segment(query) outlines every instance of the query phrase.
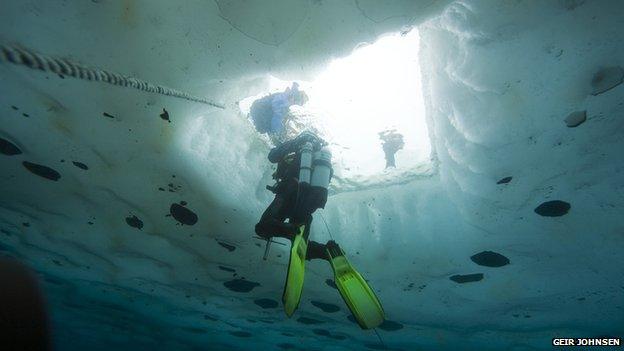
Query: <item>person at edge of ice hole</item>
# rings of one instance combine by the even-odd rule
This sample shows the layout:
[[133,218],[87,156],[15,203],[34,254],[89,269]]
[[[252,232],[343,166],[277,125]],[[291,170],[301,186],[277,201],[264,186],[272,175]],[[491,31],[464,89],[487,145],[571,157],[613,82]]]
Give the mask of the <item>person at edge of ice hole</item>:
[[395,154],[404,147],[403,135],[399,133],[394,129],[392,130],[386,130],[379,133],[379,136],[382,141],[382,147],[385,155],[386,163],[386,169],[391,167],[396,168]]
[[251,106],[249,115],[256,129],[260,133],[267,133],[272,140],[279,140],[282,135],[285,131],[285,125],[288,119],[290,106],[295,105],[303,106],[308,101],[308,97],[306,93],[299,89],[299,83],[293,82],[292,86],[285,89],[285,91],[271,94],[254,101]]

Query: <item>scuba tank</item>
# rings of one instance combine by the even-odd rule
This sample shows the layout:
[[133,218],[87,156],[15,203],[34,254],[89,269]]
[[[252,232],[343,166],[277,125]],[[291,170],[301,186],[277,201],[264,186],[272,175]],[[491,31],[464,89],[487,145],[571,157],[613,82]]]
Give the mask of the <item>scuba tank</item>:
[[319,208],[324,208],[327,200],[329,183],[333,172],[331,165],[331,153],[327,147],[321,147],[320,143],[316,144],[316,151],[313,153],[314,148],[311,142],[306,142],[301,148],[299,152],[300,156],[299,183],[298,195],[296,208],[297,218],[301,221]]
[[299,177],[299,181],[300,185],[303,184],[310,184],[312,171],[312,155],[313,147],[310,142],[306,142],[300,149],[300,162]]
[[323,147],[318,151],[314,153],[313,164],[313,170],[310,185],[313,187],[318,187],[323,188],[327,190],[329,185],[330,180],[332,175],[331,158],[332,157],[331,152],[327,147]]

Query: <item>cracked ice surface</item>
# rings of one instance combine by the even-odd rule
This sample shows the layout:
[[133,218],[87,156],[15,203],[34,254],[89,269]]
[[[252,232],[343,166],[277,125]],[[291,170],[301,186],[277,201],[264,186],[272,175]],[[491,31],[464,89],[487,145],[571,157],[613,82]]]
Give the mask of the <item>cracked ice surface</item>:
[[[292,320],[284,317],[279,303],[287,262],[287,246],[274,244],[268,260],[262,262],[263,242],[253,238],[253,226],[271,198],[265,188],[272,171],[266,161],[269,146],[237,112],[236,101],[267,91],[267,73],[285,80],[310,80],[334,57],[345,56],[360,43],[419,24],[424,97],[434,162],[410,177],[365,184],[339,184],[322,213],[333,236],[376,290],[389,319],[377,330],[388,349],[547,349],[553,336],[622,335],[624,300],[622,210],[623,89],[620,69],[624,61],[622,5],[619,1],[488,2],[374,1],[286,1],[146,2],[2,2],[2,39],[38,51],[154,81],[227,103],[225,110],[2,64],[0,151],[0,254],[15,257],[39,272],[51,313],[57,349],[256,349],[357,350],[382,348],[374,333],[361,331],[352,321],[331,280],[331,271],[326,262],[309,262],[302,303]],[[323,242],[331,237],[317,215],[311,238]],[[571,129],[566,123],[567,115],[585,110],[585,121]],[[170,122],[161,118],[165,107]]]

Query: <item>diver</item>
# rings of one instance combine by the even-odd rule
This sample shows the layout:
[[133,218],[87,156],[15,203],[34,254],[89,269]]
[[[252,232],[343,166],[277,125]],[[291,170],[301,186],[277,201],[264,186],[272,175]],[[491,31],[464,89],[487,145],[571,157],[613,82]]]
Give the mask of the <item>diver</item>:
[[[278,164],[273,176],[277,183],[266,188],[275,194],[275,198],[264,212],[255,228],[256,233],[261,237],[268,240],[272,237],[283,237],[292,241],[303,224],[309,232],[313,212],[319,208],[324,208],[327,199],[328,191],[327,187],[310,185],[309,181],[299,182],[300,173],[301,149],[308,142],[311,146],[311,152],[318,152],[326,144],[322,139],[307,131],[302,133],[293,140],[287,141],[271,150],[268,156],[269,162]],[[329,259],[326,255],[326,245],[309,240],[306,259]],[[332,174],[330,160],[324,166],[328,167],[330,179]]]
[[300,90],[298,83],[293,82],[292,86],[285,89],[285,91],[271,94],[254,101],[251,106],[249,115],[257,131],[261,133],[266,133],[270,136],[278,136],[283,133],[286,120],[287,120],[290,106],[295,105],[303,105],[308,101],[308,97],[304,91]]
[[396,168],[395,154],[404,147],[403,135],[393,129],[391,130],[386,130],[379,133],[379,136],[382,141],[382,147],[385,155],[386,163],[386,169],[391,167]]
[[256,234],[267,240],[267,251],[273,237],[288,238],[291,242],[291,246],[287,277],[282,298],[286,314],[290,317],[298,307],[302,292],[306,260],[321,259],[328,261],[333,269],[336,286],[355,319],[363,329],[374,328],[384,321],[384,312],[378,299],[363,277],[356,271],[346,258],[344,252],[335,241],[331,240],[324,244],[309,240],[310,228],[313,219],[312,215],[317,209],[325,207],[328,197],[328,188],[333,172],[331,165],[331,153],[327,147],[327,143],[315,134],[305,131],[295,138],[273,148],[268,155],[269,162],[278,164],[273,176],[276,181],[275,185],[266,187],[275,194],[275,198],[264,212],[255,227]]

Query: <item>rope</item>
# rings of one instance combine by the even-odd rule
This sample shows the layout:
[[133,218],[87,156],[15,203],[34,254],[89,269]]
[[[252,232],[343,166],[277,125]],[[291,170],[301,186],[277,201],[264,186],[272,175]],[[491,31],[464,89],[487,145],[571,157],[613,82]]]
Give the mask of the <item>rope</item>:
[[330,231],[326,221],[323,215],[321,214],[323,213],[319,213],[319,214],[321,217],[325,225],[327,231],[330,236],[331,240],[334,240],[333,235],[332,237],[331,231]]
[[387,349],[387,347],[384,342],[377,330],[375,327],[373,330],[377,336],[380,342],[384,349]]
[[128,87],[151,93],[155,93],[210,105],[217,108],[226,109],[223,104],[218,103],[180,91],[159,85],[150,83],[139,79],[103,70],[89,68],[65,59],[55,58],[36,53],[27,49],[8,45],[0,44],[0,62],[7,62],[19,65],[23,65],[33,69],[52,72],[58,74],[91,81],[99,81],[119,86]]

